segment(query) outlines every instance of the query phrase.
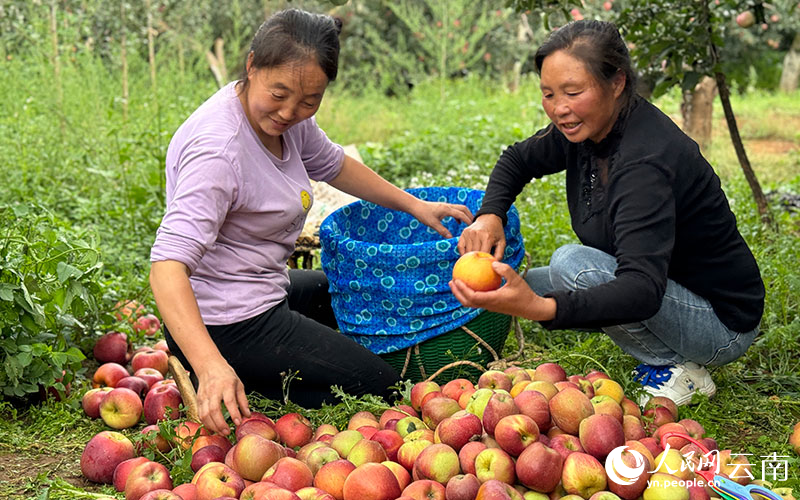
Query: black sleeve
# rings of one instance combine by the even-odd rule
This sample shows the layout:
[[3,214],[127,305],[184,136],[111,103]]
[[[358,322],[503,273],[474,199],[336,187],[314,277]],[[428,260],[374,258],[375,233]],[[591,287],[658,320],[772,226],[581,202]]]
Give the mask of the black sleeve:
[[510,146],[502,153],[491,173],[483,202],[475,217],[485,214],[494,214],[499,216],[505,225],[507,221],[506,214],[516,198],[528,182],[534,177],[539,178],[545,175],[565,169],[566,161],[566,155],[562,143],[559,139],[557,131],[548,128],[539,131],[534,136]]
[[542,323],[546,328],[559,329],[581,327],[601,327],[640,321],[651,317],[659,310],[666,287],[669,264],[675,239],[676,205],[669,173],[655,166],[639,164],[613,172],[609,180],[607,208],[614,240],[615,255],[618,266],[613,280],[605,284],[577,291],[557,291],[549,295],[557,300],[557,314],[554,320]]

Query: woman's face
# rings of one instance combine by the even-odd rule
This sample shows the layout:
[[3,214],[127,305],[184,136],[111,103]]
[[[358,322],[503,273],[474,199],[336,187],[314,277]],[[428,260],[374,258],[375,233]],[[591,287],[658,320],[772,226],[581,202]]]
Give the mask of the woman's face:
[[604,86],[590,74],[583,63],[563,50],[559,50],[546,57],[542,62],[540,84],[543,108],[553,123],[565,136],[569,141],[577,143],[589,139],[598,143],[609,133],[618,115],[617,99],[624,89],[625,77],[620,71],[609,86]]
[[277,138],[290,127],[314,115],[319,108],[323,95],[328,84],[328,78],[318,64],[313,61],[300,62],[273,68],[252,68],[248,60],[248,87],[242,100],[247,117],[251,125],[261,139],[268,142]]

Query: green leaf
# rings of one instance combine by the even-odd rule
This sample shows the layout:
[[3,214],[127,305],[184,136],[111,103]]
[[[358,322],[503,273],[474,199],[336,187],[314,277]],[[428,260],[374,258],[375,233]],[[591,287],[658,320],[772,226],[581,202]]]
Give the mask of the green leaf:
[[18,362],[21,367],[26,367],[30,364],[32,360],[32,356],[30,352],[22,352],[16,356]]
[[79,278],[83,273],[78,269],[71,265],[64,262],[58,262],[57,267],[57,274],[59,282],[63,283],[72,278]]
[[18,289],[18,286],[10,283],[0,283],[0,300],[9,301],[9,302],[14,300],[14,290]]

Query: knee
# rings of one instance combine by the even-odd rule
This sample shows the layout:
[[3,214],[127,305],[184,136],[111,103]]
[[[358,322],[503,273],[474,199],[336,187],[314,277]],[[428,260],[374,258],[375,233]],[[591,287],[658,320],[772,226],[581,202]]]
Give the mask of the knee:
[[560,247],[552,254],[549,265],[550,280],[554,288],[574,290],[576,277],[582,269],[579,263],[583,261],[580,255],[585,247],[575,244],[569,244]]
[[568,244],[557,249],[551,257],[549,269],[551,282],[556,289],[569,290],[574,290],[591,287],[608,281],[614,278],[614,271],[616,267],[616,261],[614,257],[597,249],[577,244]]

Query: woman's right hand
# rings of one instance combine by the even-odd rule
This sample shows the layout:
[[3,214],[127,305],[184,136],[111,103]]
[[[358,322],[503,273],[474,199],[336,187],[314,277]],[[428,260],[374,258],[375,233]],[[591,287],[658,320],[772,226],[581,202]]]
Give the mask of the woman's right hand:
[[223,403],[235,425],[239,425],[243,418],[250,416],[249,407],[243,384],[233,369],[223,360],[222,362],[206,366],[202,372],[197,374],[199,384],[198,389],[198,409],[200,418],[205,427],[215,433],[226,435],[230,432],[230,428],[223,415],[221,403]]
[[457,247],[460,255],[472,251],[479,251],[493,254],[496,259],[501,260],[505,250],[506,243],[502,220],[499,216],[492,214],[483,214],[474,220],[474,222],[464,230],[459,238]]

